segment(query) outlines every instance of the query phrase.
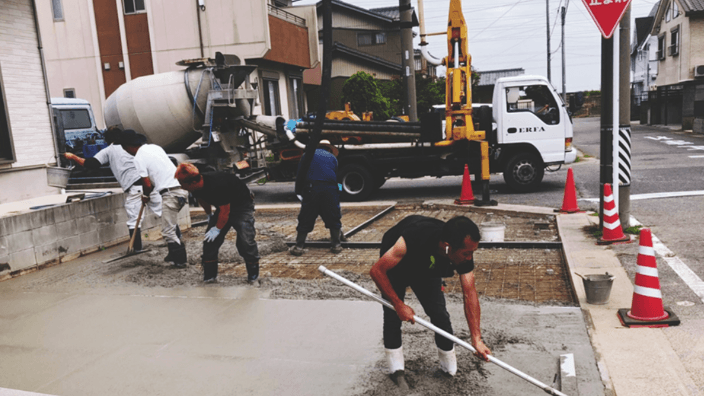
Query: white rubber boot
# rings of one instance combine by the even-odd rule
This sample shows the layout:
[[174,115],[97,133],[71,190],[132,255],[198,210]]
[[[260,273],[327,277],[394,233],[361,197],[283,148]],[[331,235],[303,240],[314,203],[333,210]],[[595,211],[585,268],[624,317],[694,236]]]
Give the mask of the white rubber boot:
[[453,345],[453,349],[449,351],[444,351],[438,348],[438,354],[440,366],[442,370],[451,376],[455,375],[457,371],[457,361],[455,351]]
[[398,371],[404,371],[404,365],[403,348],[402,346],[397,349],[385,349],[385,351],[389,372],[389,374],[393,374]]

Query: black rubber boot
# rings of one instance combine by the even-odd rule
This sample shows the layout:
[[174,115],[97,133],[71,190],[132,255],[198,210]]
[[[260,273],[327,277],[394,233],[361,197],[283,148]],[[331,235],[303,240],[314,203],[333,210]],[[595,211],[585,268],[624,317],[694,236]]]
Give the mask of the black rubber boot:
[[340,230],[340,241],[343,242],[348,242],[348,238],[347,238],[341,228]]
[[179,245],[175,243],[169,243],[167,244],[168,252],[167,256],[164,258],[164,262],[168,263],[173,265],[175,262],[174,254],[174,250],[180,246],[181,245]]
[[[134,238],[133,249],[135,251],[141,251],[143,247],[142,244],[141,236],[141,232],[137,229],[137,234]],[[135,231],[134,229],[129,229],[129,234],[131,239]]]
[[202,265],[204,272],[204,283],[213,283],[217,281],[218,269],[218,261],[203,261]]
[[306,237],[307,237],[307,233],[300,233],[300,231],[297,235],[296,240],[296,245],[292,247],[289,251],[291,255],[298,256],[302,256],[304,253],[304,248]]
[[245,263],[248,276],[247,277],[248,282],[251,283],[255,281],[259,278],[259,262],[257,261],[255,262],[249,263]]
[[185,245],[182,243],[180,244],[173,244],[175,245],[172,252],[173,264],[176,267],[181,268],[185,268],[187,265],[187,254]]
[[340,240],[341,230],[336,228],[334,229],[330,229],[331,245],[330,251],[334,254],[338,254],[342,252],[343,248],[342,248]]

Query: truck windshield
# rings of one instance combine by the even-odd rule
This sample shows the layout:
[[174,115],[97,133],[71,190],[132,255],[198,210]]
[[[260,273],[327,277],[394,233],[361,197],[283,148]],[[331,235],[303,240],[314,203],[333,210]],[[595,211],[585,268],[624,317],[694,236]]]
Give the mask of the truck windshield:
[[64,129],[68,130],[73,129],[88,129],[92,127],[92,125],[89,113],[87,109],[74,109],[70,110],[60,110],[61,118],[63,122]]
[[514,112],[530,112],[534,114],[545,123],[551,125],[559,124],[560,120],[560,115],[557,103],[549,88],[545,85],[529,85],[531,86],[510,87],[506,89],[507,101],[507,110],[509,113]]

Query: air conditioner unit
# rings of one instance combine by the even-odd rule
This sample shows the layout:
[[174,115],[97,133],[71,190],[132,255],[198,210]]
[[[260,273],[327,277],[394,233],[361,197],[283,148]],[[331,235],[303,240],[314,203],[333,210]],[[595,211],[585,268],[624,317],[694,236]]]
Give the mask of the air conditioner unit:
[[699,65],[694,67],[694,76],[697,77],[704,77],[704,65]]

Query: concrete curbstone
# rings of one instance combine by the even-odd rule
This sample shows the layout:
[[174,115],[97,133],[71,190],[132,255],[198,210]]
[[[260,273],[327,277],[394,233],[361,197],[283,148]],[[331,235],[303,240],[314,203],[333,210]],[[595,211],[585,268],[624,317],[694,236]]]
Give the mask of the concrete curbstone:
[[33,246],[41,246],[49,244],[56,242],[57,238],[57,234],[55,225],[50,225],[39,228],[32,230],[32,236]]

